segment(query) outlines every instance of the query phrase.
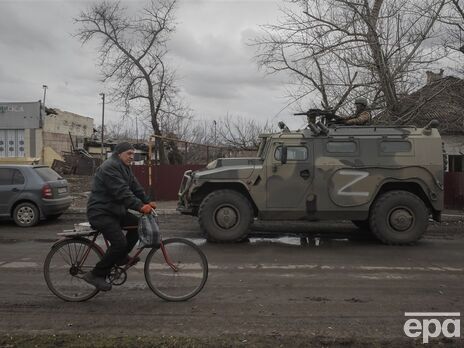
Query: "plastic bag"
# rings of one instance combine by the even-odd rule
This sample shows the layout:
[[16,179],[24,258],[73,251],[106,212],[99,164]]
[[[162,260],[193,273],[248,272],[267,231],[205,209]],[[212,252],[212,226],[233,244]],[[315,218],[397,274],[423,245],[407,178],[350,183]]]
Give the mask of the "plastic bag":
[[150,247],[160,247],[160,232],[158,222],[156,216],[152,214],[148,214],[142,216],[139,220],[138,228],[139,242],[141,248]]

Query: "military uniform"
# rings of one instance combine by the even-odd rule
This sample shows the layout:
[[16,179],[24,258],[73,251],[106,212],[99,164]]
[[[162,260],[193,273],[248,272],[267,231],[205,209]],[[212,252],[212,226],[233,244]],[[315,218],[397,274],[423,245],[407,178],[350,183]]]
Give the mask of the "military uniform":
[[370,115],[369,111],[365,110],[360,113],[360,114],[349,117],[343,118],[342,120],[344,124],[349,125],[364,125],[369,123],[370,121]]

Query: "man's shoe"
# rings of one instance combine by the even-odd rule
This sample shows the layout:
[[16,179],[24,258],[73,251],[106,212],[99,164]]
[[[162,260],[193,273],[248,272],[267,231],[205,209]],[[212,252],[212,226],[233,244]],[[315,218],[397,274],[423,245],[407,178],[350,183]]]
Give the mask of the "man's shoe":
[[132,257],[126,256],[126,258],[121,261],[117,262],[116,265],[121,266],[122,266],[126,265],[131,266],[135,264],[140,261],[140,258],[138,257]]
[[106,282],[105,278],[96,276],[91,272],[89,272],[84,275],[82,279],[93,286],[100,291],[108,291],[112,289],[112,285]]

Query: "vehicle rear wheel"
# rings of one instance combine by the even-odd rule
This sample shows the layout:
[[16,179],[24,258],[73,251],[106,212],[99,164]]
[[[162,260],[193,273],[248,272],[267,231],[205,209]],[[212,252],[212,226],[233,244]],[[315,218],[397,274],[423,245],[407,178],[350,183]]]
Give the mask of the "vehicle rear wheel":
[[16,224],[21,227],[30,227],[35,225],[38,223],[40,215],[39,216],[39,211],[37,207],[34,203],[30,202],[25,202],[18,204],[15,208],[13,212],[13,218]]
[[230,242],[239,241],[246,237],[249,227],[253,220],[253,209],[247,198],[240,193],[236,191],[226,189],[212,192],[205,198],[200,206],[199,213],[199,220],[200,226],[207,236],[208,240],[218,242]]
[[51,292],[63,300],[73,302],[80,302],[85,301],[95,296],[100,291],[82,279],[84,275],[92,270],[97,262],[103,257],[102,251],[90,241],[86,239],[65,239],[52,247],[45,260],[44,265],[44,275],[46,283]]
[[429,212],[424,202],[418,196],[406,191],[391,191],[382,195],[375,201],[371,210],[370,219],[370,226],[372,231],[383,243],[390,244],[409,244],[418,241],[426,231],[428,223]]

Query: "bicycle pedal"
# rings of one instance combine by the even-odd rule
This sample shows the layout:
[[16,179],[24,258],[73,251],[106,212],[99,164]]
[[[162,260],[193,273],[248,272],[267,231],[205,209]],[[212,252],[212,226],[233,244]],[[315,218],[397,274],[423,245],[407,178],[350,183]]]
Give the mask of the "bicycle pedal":
[[118,286],[124,284],[127,279],[127,274],[125,270],[121,267],[117,266],[114,266],[111,271],[109,275],[107,277],[108,282],[113,285]]

